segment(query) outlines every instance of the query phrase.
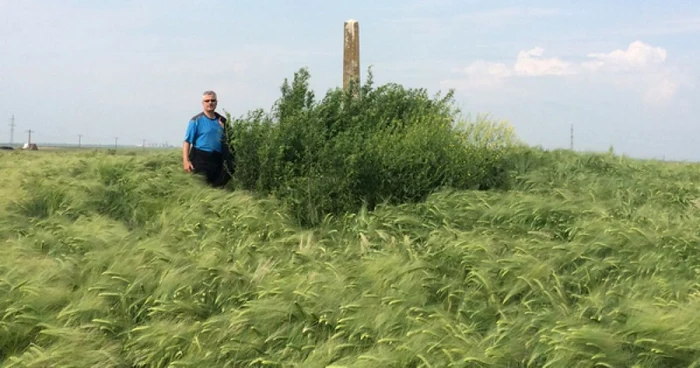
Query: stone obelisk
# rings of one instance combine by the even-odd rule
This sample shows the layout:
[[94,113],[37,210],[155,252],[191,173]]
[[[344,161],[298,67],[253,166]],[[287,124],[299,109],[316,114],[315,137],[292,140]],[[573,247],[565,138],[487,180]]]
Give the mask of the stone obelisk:
[[344,90],[348,89],[351,80],[355,80],[355,88],[359,87],[360,77],[360,67],[359,30],[359,23],[353,19],[349,19],[344,24],[344,42],[343,65],[343,86]]

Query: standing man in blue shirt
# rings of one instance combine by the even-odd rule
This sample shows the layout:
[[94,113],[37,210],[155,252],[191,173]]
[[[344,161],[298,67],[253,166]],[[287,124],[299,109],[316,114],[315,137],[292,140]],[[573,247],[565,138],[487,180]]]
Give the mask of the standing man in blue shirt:
[[227,120],[215,111],[217,106],[217,94],[213,91],[207,91],[203,93],[202,102],[203,111],[190,119],[186,130],[182,153],[183,167],[185,171],[204,175],[208,183],[214,186],[224,186],[230,178],[232,167],[226,167],[232,165],[232,152],[227,141],[226,130]]

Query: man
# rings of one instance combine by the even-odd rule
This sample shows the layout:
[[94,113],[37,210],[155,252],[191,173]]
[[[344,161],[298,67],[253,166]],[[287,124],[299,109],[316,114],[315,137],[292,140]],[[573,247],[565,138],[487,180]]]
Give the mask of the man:
[[192,118],[188,124],[182,149],[183,167],[185,171],[203,175],[209,184],[216,187],[224,186],[230,179],[233,169],[233,149],[229,146],[227,136],[227,120],[215,111],[217,106],[217,94],[213,91],[207,91],[203,93],[202,102],[203,111]]

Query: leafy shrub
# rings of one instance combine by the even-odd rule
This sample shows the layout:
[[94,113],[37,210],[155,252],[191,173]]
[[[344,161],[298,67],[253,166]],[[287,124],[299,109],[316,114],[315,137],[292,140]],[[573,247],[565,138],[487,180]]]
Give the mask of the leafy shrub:
[[230,139],[237,152],[235,180],[241,188],[278,196],[302,224],[317,224],[323,217],[357,210],[363,206],[371,209],[380,203],[401,203],[422,201],[431,193],[442,188],[467,189],[507,188],[509,182],[504,153],[517,143],[511,129],[503,123],[494,124],[484,119],[474,122],[461,119],[452,103],[453,94],[430,96],[422,89],[408,89],[394,83],[373,87],[371,70],[366,84],[361,87],[354,85],[346,91],[339,89],[331,90],[318,102],[309,87],[309,72],[300,68],[291,83],[286,79],[281,88],[282,95],[269,114],[258,109],[241,118],[233,120]]

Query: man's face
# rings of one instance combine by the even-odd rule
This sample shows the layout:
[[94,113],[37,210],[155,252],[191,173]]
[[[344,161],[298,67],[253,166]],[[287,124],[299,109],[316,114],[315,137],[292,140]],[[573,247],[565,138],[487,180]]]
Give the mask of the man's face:
[[216,95],[204,95],[202,101],[202,103],[204,111],[209,112],[214,112],[216,108],[217,104],[217,99]]

